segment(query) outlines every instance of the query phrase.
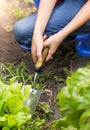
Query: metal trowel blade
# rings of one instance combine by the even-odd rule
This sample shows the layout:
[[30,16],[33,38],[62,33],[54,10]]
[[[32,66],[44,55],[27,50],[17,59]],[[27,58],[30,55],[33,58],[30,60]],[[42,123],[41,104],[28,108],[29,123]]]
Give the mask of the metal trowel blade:
[[26,106],[28,106],[30,108],[30,112],[32,115],[35,111],[39,101],[42,91],[42,89],[39,90],[35,89],[31,89],[28,97],[24,102]]

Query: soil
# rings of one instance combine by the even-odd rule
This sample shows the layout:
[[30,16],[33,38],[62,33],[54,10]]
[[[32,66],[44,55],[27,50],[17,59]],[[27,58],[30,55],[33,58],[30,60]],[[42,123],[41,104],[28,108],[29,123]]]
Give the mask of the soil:
[[[14,23],[20,19],[22,18],[16,18],[16,17],[12,15],[12,8],[7,8],[6,9],[7,5],[13,6],[13,3],[16,8],[19,7],[22,9],[26,9],[26,7],[28,7],[31,14],[32,13],[35,11],[35,8],[33,4],[23,2],[22,0],[3,0],[4,4],[2,3],[1,2],[0,17],[0,62],[3,63],[7,61],[7,62],[14,63],[17,65],[18,65],[22,62],[23,62],[27,65],[26,66],[30,71],[30,73],[34,73],[34,64],[31,55],[31,53],[24,50],[20,48],[18,43],[15,41],[12,29],[11,27],[15,24]],[[86,65],[90,59],[88,58],[81,57],[76,54],[75,48],[76,42],[67,42],[63,43],[62,43],[58,50],[56,52],[52,60],[45,63],[42,69],[42,74],[48,74],[48,72],[52,73],[54,75],[54,79],[50,79],[50,77],[45,80],[46,87],[44,93],[41,97],[41,101],[45,101],[50,103],[52,108],[55,110],[54,119],[57,119],[59,114],[59,109],[55,105],[53,102],[56,95],[58,91],[59,88],[63,86],[63,83],[56,80],[55,81],[55,77],[66,78],[66,74],[64,70],[64,68],[66,68],[71,72],[76,70],[80,67],[82,67]],[[49,98],[48,97],[47,93],[49,93]],[[15,1],[16,3],[14,3]],[[49,101],[47,100],[49,99]],[[16,4],[16,7],[15,5]],[[6,4],[6,7],[5,6]]]

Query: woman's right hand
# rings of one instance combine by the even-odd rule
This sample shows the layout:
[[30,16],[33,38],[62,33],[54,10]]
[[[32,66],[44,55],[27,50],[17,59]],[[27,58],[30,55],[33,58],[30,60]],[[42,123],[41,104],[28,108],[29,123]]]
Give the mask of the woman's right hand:
[[42,53],[43,47],[43,43],[47,37],[46,35],[42,36],[43,35],[36,33],[38,34],[34,34],[32,40],[32,47],[31,48],[33,49],[31,49],[33,61],[36,63],[37,61],[41,61],[42,59]]

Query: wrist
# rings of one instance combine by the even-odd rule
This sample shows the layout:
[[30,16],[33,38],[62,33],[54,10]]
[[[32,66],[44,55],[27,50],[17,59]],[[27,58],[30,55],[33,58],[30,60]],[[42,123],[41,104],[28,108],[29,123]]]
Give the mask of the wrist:
[[44,36],[43,35],[43,29],[42,31],[41,27],[37,27],[37,25],[34,29],[34,30],[33,34],[38,35]]
[[43,35],[45,28],[45,26],[40,22],[36,22],[34,29],[34,33],[37,33]]
[[36,36],[34,37],[39,36],[43,36],[43,33],[39,30],[41,29],[35,29],[33,33],[33,36]]
[[67,29],[63,29],[57,33],[57,40],[61,42],[60,43],[70,34],[68,30]]

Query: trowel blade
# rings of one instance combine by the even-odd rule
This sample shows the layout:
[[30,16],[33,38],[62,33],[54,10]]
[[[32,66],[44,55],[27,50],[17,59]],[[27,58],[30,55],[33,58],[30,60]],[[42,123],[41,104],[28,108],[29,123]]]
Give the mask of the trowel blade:
[[39,101],[42,91],[42,89],[39,90],[35,89],[31,89],[28,97],[24,102],[26,106],[28,106],[30,108],[30,112],[32,115],[35,111]]

